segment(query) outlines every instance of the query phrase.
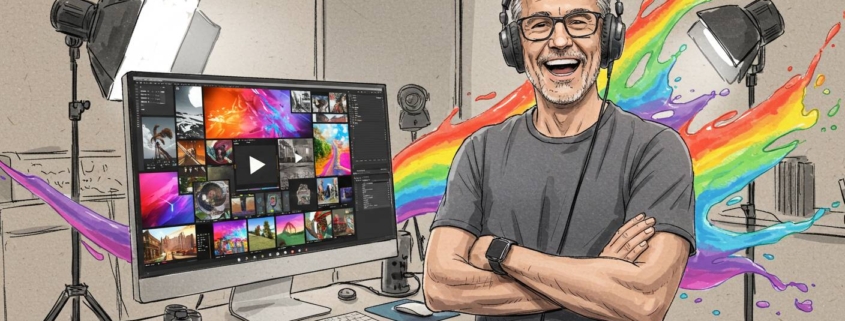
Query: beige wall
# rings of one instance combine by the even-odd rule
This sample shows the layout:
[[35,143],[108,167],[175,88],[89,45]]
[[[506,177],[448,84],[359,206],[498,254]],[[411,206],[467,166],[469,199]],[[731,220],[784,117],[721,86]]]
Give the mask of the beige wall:
[[[464,106],[464,120],[489,108],[498,100],[474,102],[476,96],[496,91],[501,99],[526,80],[504,64],[497,40],[499,1],[463,1],[462,90],[455,98],[455,0],[411,1],[320,0],[250,1],[202,0],[200,7],[223,30],[205,70],[209,74],[386,83],[387,87],[393,155],[410,143],[410,134],[399,130],[396,94],[400,87],[411,82],[425,87],[432,95],[428,105],[433,124],[420,134],[431,131],[445,118],[458,97]],[[0,58],[0,138],[0,152],[68,150],[70,146],[70,128],[66,108],[70,92],[67,50],[60,35],[49,25],[48,14],[52,0],[8,0],[0,17],[0,43],[4,44]],[[53,227],[67,228],[67,224],[49,208],[30,201],[34,206],[0,210],[0,232],[4,248],[0,255],[6,288],[0,293],[6,320],[28,320],[47,313],[70,276],[69,230],[24,237],[8,233]],[[833,23],[841,21],[843,8],[834,1],[812,0],[805,1],[777,0],[787,24],[787,33],[769,48],[766,72],[759,77],[758,102],[768,96],[791,76],[804,71]],[[806,155],[816,164],[816,206],[824,206],[841,199],[835,180],[845,176],[843,129],[821,133],[819,128],[841,123],[842,112],[832,119],[824,115],[845,87],[840,75],[845,57],[840,47],[826,51],[818,70],[829,77],[824,87],[807,89],[807,108],[818,108],[824,113],[815,129],[793,134],[788,139],[806,140],[793,154]],[[80,129],[81,147],[89,166],[97,164],[97,174],[113,181],[99,185],[122,190],[113,180],[126,180],[121,103],[101,100],[84,52],[80,61],[79,96],[92,101],[92,109],[84,114]],[[683,18],[666,43],[663,59],[682,44],[689,45],[669,77],[683,76],[678,91],[688,97],[689,88],[700,92],[730,88],[733,95],[715,100],[693,123],[694,129],[726,111],[746,109],[745,84],[724,85],[685,34],[695,19],[692,13]],[[82,278],[112,318],[130,319],[160,314],[165,304],[176,302],[194,307],[197,295],[143,306],[132,300],[131,265],[113,258],[98,262],[83,252]],[[768,249],[792,258],[766,265],[783,278],[804,280],[810,271],[821,269],[819,282],[842,288],[835,271],[841,271],[842,261],[817,251],[841,250],[841,242],[803,238],[798,249],[785,242]],[[706,319],[712,307],[720,307],[724,316],[741,314],[741,279],[733,279],[715,290],[696,294],[706,298],[708,306],[676,301],[668,319]],[[52,184],[66,182],[69,159],[42,160],[43,154],[11,155],[12,167],[48,178]],[[340,280],[379,277],[378,262],[296,277],[294,287],[299,290]],[[791,314],[793,320],[822,319],[844,312],[834,289],[819,288],[812,297],[819,302],[813,315]],[[128,221],[126,201],[94,202],[89,198],[85,205],[124,224]],[[772,174],[764,174],[758,181],[758,208],[773,207]],[[758,278],[758,292],[788,303],[797,294],[776,292]],[[228,290],[206,294],[203,306],[226,303]],[[631,23],[640,1],[626,1],[625,21]],[[118,278],[126,308],[119,314],[114,278]],[[29,193],[15,185],[16,198],[31,198]],[[420,219],[425,234],[432,218],[429,214]],[[415,258],[410,270],[421,271],[420,262]],[[707,4],[695,10],[726,4],[721,2]],[[84,321],[94,317],[83,307]],[[820,92],[827,87],[834,92],[827,97]],[[318,28],[315,58],[315,18]],[[83,196],[99,194],[91,188]],[[61,315],[68,320],[69,306]],[[324,48],[322,22],[326,27]],[[70,157],[68,152],[53,157]],[[67,183],[61,189],[69,194]],[[802,257],[790,254],[800,250]]]

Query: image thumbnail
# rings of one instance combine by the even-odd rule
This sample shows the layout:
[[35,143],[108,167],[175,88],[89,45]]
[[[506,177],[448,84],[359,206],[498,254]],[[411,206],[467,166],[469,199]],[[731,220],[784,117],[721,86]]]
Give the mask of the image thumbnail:
[[182,225],[192,223],[193,201],[191,195],[181,195],[178,193],[177,172],[162,172],[160,173],[143,173],[139,175],[139,180],[140,206],[143,228],[150,228],[174,225]]
[[224,181],[228,182],[230,186],[234,185],[235,181],[235,176],[234,167],[231,165],[227,165],[223,166],[208,166],[207,169],[208,173],[207,176],[209,181],[215,180],[218,181]]
[[196,182],[203,182],[207,181],[207,176],[206,167],[200,166],[193,166],[189,167],[179,167],[178,171],[179,189],[179,194],[185,195],[186,194],[193,194],[193,184]]
[[346,93],[330,93],[329,96],[331,109],[330,107],[330,113],[338,114],[343,113],[347,113],[348,110],[347,95]]
[[290,189],[290,185],[289,181],[291,180],[307,178],[315,178],[314,163],[302,163],[290,164],[284,163],[280,165],[280,189]]
[[203,221],[227,219],[231,218],[231,207],[229,189],[229,184],[225,181],[195,182],[194,189],[195,216],[198,221]]
[[283,211],[285,212],[289,212],[291,211],[290,200],[290,192],[288,191],[282,191],[282,201]]
[[296,204],[300,206],[307,205],[311,204],[312,202],[311,198],[312,194],[311,190],[307,184],[298,184],[296,191]]
[[319,205],[328,204],[335,204],[339,202],[338,180],[335,176],[331,178],[321,178],[317,179],[317,200]]
[[202,87],[196,86],[176,86],[174,91],[176,110],[176,134],[178,139],[204,139],[203,103]]
[[232,164],[234,161],[233,148],[233,144],[231,140],[209,140],[206,145],[207,165],[223,165]]
[[213,224],[213,250],[214,256],[220,256],[247,252],[249,248],[248,243],[246,220],[235,220],[233,221],[227,221],[217,222]]
[[177,260],[192,259],[197,257],[197,249],[195,225],[189,225],[187,226],[180,226],[146,230],[143,231],[144,259],[145,264],[159,263]]
[[270,214],[283,213],[283,205],[281,192],[271,192],[266,194],[266,213]]
[[265,200],[266,194],[264,193],[257,193],[254,195],[255,203],[255,208],[256,214],[261,215],[265,214],[266,213]]
[[315,212],[309,212],[305,213],[305,220],[306,242],[316,242],[333,238],[332,225],[332,211],[319,211]]
[[291,95],[289,90],[209,87],[203,89],[203,94],[205,109],[206,139],[283,138],[311,137],[311,126],[312,122],[310,114],[296,114],[291,112]]
[[237,194],[232,197],[232,217],[239,217],[250,216],[256,214],[255,199],[255,195],[251,194]]
[[314,124],[314,146],[315,168],[318,177],[335,176],[343,176],[351,174],[351,165],[349,145],[348,124]]
[[291,91],[291,109],[293,113],[311,113],[311,97],[310,92],[306,91]]
[[312,93],[312,112],[317,113],[328,113],[330,108],[329,107],[329,95],[324,93]]
[[333,229],[335,237],[354,235],[355,233],[355,223],[353,211],[350,207],[345,209],[337,209],[332,211],[333,215]]
[[354,198],[353,192],[353,188],[351,187],[342,187],[340,190],[340,195],[341,203],[346,204],[351,203]]
[[307,139],[281,139],[278,141],[279,149],[279,163],[313,163],[314,160],[313,155],[313,140],[309,138]]
[[307,212],[316,210],[318,205],[317,202],[317,183],[315,179],[311,178],[312,179],[305,179],[291,180],[289,192],[290,194],[290,207],[292,212]]
[[176,143],[174,132],[175,124],[175,120],[170,117],[145,117],[141,119],[142,126],[144,162],[147,169],[164,169],[176,166],[177,162]]
[[318,123],[348,123],[348,118],[346,114],[313,114],[313,122]]
[[205,165],[206,158],[205,155],[206,150],[205,147],[205,141],[201,140],[186,140],[177,142],[177,146],[178,166],[200,166]]
[[277,230],[276,241],[278,247],[292,246],[304,244],[305,242],[304,219],[303,214],[293,214],[291,215],[283,215],[275,217]]
[[248,231],[249,251],[255,251],[274,248],[276,247],[276,230],[274,217],[270,216],[271,217],[266,217],[250,219],[248,221]]

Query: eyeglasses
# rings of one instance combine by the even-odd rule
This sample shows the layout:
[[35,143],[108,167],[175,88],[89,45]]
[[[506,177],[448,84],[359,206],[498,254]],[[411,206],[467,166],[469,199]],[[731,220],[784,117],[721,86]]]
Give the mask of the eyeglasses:
[[562,17],[536,16],[530,16],[516,20],[525,38],[532,41],[541,41],[550,38],[554,30],[554,26],[559,22],[562,22],[568,34],[574,38],[579,38],[588,37],[592,35],[596,32],[598,24],[598,20],[603,17],[601,13],[593,12],[579,12],[568,14]]

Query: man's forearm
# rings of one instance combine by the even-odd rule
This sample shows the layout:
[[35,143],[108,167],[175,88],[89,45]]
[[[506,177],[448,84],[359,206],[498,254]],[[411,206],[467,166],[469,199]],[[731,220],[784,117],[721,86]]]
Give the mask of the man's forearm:
[[477,315],[502,315],[529,314],[560,309],[560,307],[548,299],[510,278],[497,275],[489,271],[479,270],[460,258],[455,258],[452,262],[448,262],[448,268],[426,268],[425,283],[425,296],[430,305],[439,310],[447,310]]
[[649,312],[660,310],[659,305],[669,288],[656,286],[643,281],[643,276],[639,267],[627,261],[608,258],[573,258],[552,256],[516,246],[503,263],[505,270],[515,279],[542,294],[559,305],[587,317],[610,320],[641,320],[656,317]]

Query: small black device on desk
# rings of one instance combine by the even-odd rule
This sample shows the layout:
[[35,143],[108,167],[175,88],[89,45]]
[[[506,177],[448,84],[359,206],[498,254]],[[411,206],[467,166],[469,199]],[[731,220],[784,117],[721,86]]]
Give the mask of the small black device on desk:
[[202,319],[200,314],[198,311],[190,309],[183,305],[173,304],[175,305],[168,305],[165,309],[164,317],[164,321],[201,321]]

